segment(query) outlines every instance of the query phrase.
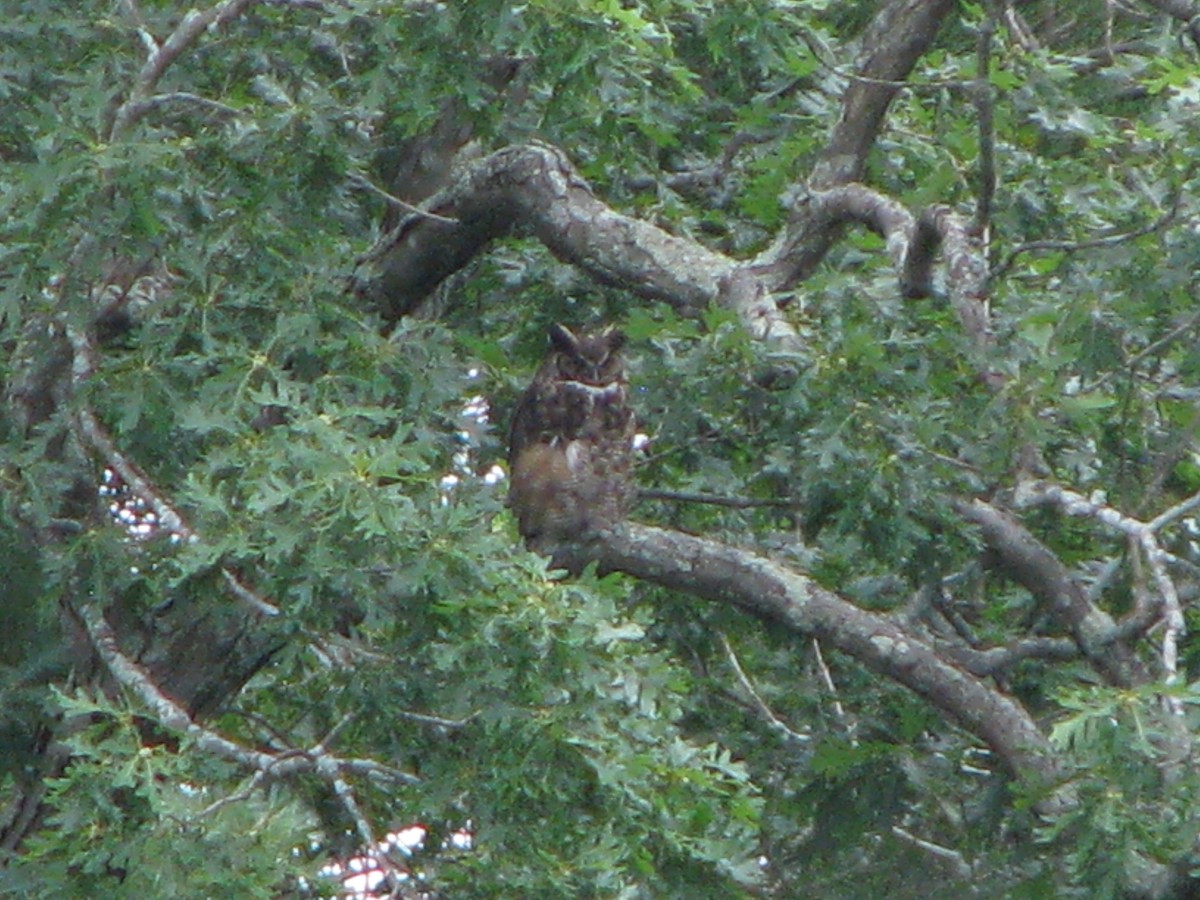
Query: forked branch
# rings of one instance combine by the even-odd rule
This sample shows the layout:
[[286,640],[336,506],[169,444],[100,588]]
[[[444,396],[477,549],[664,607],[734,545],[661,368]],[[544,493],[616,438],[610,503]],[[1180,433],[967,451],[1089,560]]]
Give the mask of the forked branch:
[[1026,711],[1004,693],[949,662],[891,618],[860,609],[802,574],[768,559],[719,542],[659,528],[630,523],[600,536],[592,545],[577,550],[586,560],[596,560],[601,570],[615,570],[710,601],[729,604],[800,635],[819,639],[825,646],[839,650],[881,674],[914,691],[991,747],[1008,769],[1030,783],[1047,790],[1041,807],[1047,812],[1060,810],[1071,799],[1061,791],[1054,792],[1062,775],[1048,741]]

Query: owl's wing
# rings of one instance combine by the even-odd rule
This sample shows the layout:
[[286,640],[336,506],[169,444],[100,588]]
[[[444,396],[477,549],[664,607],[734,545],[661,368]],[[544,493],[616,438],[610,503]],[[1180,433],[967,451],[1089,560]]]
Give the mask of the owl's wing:
[[508,459],[510,467],[520,452],[531,444],[539,442],[543,429],[543,418],[540,412],[543,402],[541,386],[536,379],[523,393],[519,399],[510,425],[508,447]]

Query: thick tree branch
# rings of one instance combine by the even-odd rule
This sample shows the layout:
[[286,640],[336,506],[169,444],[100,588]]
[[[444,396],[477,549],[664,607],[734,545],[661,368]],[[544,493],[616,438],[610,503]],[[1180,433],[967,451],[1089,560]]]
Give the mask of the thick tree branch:
[[985,543],[998,554],[1006,572],[1029,591],[1058,624],[1066,629],[1094,668],[1113,685],[1130,686],[1144,679],[1140,664],[1120,639],[1117,626],[1110,616],[1091,603],[1060,560],[1011,516],[982,500],[964,501],[954,501],[954,508],[964,519],[979,527]]
[[966,333],[973,341],[980,356],[976,361],[983,379],[990,387],[997,388],[1003,384],[1003,376],[988,366],[992,337],[987,270],[983,257],[961,218],[946,206],[934,206],[924,211],[918,224],[918,235],[914,242],[918,246],[923,246],[931,241],[923,235],[936,233],[942,248],[947,268],[947,289],[950,301]]
[[[513,232],[533,234],[559,258],[580,267],[602,283],[619,285],[642,297],[666,302],[691,315],[713,303],[735,310],[748,331],[773,351],[796,352],[803,349],[798,333],[781,312],[775,296],[795,284],[803,252],[781,242],[749,262],[740,262],[610,208],[595,196],[561,151],[543,144],[509,147],[470,165],[448,189],[428,200],[423,211],[407,216],[362,262],[356,292],[392,321],[412,311],[445,278],[463,266],[494,239]],[[904,295],[927,296],[932,290],[932,266],[940,249],[948,265],[947,292],[965,330],[984,356],[991,340],[984,264],[960,217],[944,207],[929,208],[917,220],[897,201],[861,185],[852,184],[810,194],[805,200],[812,221],[834,230],[844,222],[861,222],[884,237]]]
[[1159,545],[1157,532],[1178,518],[1189,513],[1200,504],[1200,495],[1195,495],[1148,523],[1127,516],[1112,507],[1097,503],[1079,494],[1048,482],[1038,481],[1021,485],[1015,500],[1022,505],[1052,505],[1068,515],[1089,517],[1128,536],[1134,548],[1140,550],[1144,556],[1159,596],[1159,606],[1164,624],[1162,664],[1164,674],[1169,680],[1177,677],[1178,640],[1186,631],[1179,594],[1165,567],[1171,558]]
[[862,176],[868,152],[873,145],[887,109],[903,82],[934,40],[944,19],[957,8],[953,0],[888,0],[860,38],[862,51],[855,69],[856,78],[847,88],[843,97],[841,114],[810,178],[813,188],[826,188],[859,180]]
[[[422,206],[426,211],[457,220],[457,225],[410,215],[363,262],[370,264],[355,285],[357,292],[392,321],[412,311],[448,275],[464,266],[491,240],[514,231],[534,234],[560,259],[578,266],[603,283],[619,285],[642,297],[663,301],[690,313],[716,302],[734,309],[752,334],[767,340],[773,349],[794,352],[804,349],[797,333],[781,314],[773,295],[806,277],[838,235],[838,218],[819,204],[801,203],[793,212],[791,224],[772,249],[750,264],[742,264],[646,223],[617,213],[597,199],[560,152],[545,146],[509,147],[474,165],[460,180]],[[955,8],[950,0],[890,0],[862,36],[863,53],[844,99],[843,111],[810,181],[817,188],[829,187],[858,179],[892,96],[936,36],[941,20]]]
[[[581,556],[597,560],[601,569],[616,570],[711,601],[729,604],[795,633],[816,638],[916,692],[985,742],[1014,774],[1048,790],[1056,786],[1062,775],[1048,742],[1030,716],[1015,701],[944,659],[890,618],[857,608],[805,576],[760,556],[717,542],[663,529],[630,523],[600,536],[591,546],[577,550]],[[1058,808],[1065,798],[1057,793],[1043,804],[1047,812]]]
[[642,500],[655,500],[684,503],[706,504],[738,509],[761,508],[799,509],[799,501],[792,499],[776,499],[723,496],[704,493],[684,492],[661,489],[643,488],[638,491],[638,498]]
[[942,653],[974,674],[981,676],[991,676],[1005,673],[1018,663],[1027,659],[1038,659],[1064,661],[1080,657],[1078,645],[1070,639],[1045,637],[1022,640],[1008,646],[990,648],[985,650],[963,647],[953,647],[942,649]]
[[580,267],[602,283],[619,285],[642,297],[663,301],[692,314],[715,302],[734,309],[751,332],[783,350],[800,350],[797,333],[747,266],[641,220],[620,214],[599,200],[559,150],[541,144],[508,147],[468,167],[459,181],[424,204],[427,211],[443,218],[409,215],[389,236],[389,242],[362,260],[374,268],[355,286],[361,295],[393,320],[413,310],[442,279],[463,266],[491,240],[516,231],[534,235],[560,259]]
[[[350,718],[345,718],[321,741],[307,750],[291,749],[275,752],[256,749],[235,742],[197,723],[151,679],[150,674],[124,653],[116,635],[99,608],[92,604],[83,604],[77,611],[94,649],[116,682],[139,699],[158,723],[189,738],[201,752],[232,762],[253,772],[253,777],[243,796],[272,780],[314,774],[326,782],[352,821],[363,845],[370,853],[378,844],[373,829],[347,776],[356,775],[390,785],[411,785],[421,780],[411,773],[367,759],[338,757],[329,748],[339,730]],[[387,855],[373,853],[392,887],[399,886],[404,874]],[[213,812],[213,805],[202,812],[202,816]]]
[[[1002,379],[987,366],[992,334],[987,288],[987,269],[977,243],[970,234],[966,222],[947,206],[928,207],[916,218],[898,201],[864,185],[848,184],[805,195],[801,203],[806,207],[811,224],[821,222],[821,231],[837,230],[847,222],[861,223],[885,239],[888,254],[897,273],[901,295],[911,298],[928,297],[933,291],[933,265],[940,249],[947,266],[946,290],[964,330],[980,353],[976,363],[987,383],[998,387]],[[755,268],[765,274],[772,291],[784,290],[800,278],[806,251],[781,240],[757,258]]]
[[887,109],[905,79],[933,42],[945,17],[953,13],[956,5],[950,0],[891,0],[885,4],[861,37],[863,50],[855,69],[855,76],[844,93],[840,117],[805,184],[797,186],[796,193],[800,199],[791,210],[788,223],[769,250],[760,257],[760,264],[768,268],[772,282],[780,286],[800,282],[810,275],[840,236],[840,227],[821,204],[808,203],[808,196],[862,179],[869,152],[877,137]]

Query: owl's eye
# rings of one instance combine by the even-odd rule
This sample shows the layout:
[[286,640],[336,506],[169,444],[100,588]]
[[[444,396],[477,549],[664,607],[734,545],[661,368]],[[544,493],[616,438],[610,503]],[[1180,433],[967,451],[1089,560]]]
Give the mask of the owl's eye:
[[559,358],[557,367],[560,374],[565,378],[577,378],[587,368],[581,359],[568,355],[564,355]]

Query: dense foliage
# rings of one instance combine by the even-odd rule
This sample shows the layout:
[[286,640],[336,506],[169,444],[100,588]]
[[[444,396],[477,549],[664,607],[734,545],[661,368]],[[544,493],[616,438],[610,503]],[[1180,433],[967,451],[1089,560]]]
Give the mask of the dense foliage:
[[[1198,388],[1197,42],[1164,4],[951,4],[862,155],[859,180],[912,211],[943,203],[974,220],[975,248],[990,270],[991,336],[976,341],[945,297],[954,272],[939,273],[932,297],[904,299],[887,241],[846,221],[828,227],[820,257],[777,293],[799,342],[772,348],[728,305],[704,308],[601,278],[530,225],[490,243],[399,315],[355,288],[385,219],[449,186],[492,150],[535,141],[561,148],[605,204],[737,261],[765,252],[807,202],[855,77],[875,49],[859,43],[880,15],[908,16],[912,4],[686,0],[230,2],[192,33],[182,5],[157,2],[0,3],[0,547],[5,625],[0,634],[1,893],[13,896],[327,896],[343,888],[321,869],[408,825],[424,826],[424,845],[389,862],[399,895],[463,897],[816,896],[1111,896],[1167,893],[1196,861],[1200,776],[1192,760],[1197,649],[1173,615],[1197,594]],[[651,492],[633,517],[768,555],[862,609],[881,613],[1006,697],[1043,729],[1059,784],[1033,779],[932,698],[809,635],[622,574],[564,577],[521,548],[503,498],[503,426],[555,323],[617,322],[629,335],[634,400],[649,441],[638,479]],[[962,511],[977,496],[1009,509],[1030,541],[1059,566],[1088,615],[1071,620]],[[1097,613],[1121,629],[1092,644]]]

